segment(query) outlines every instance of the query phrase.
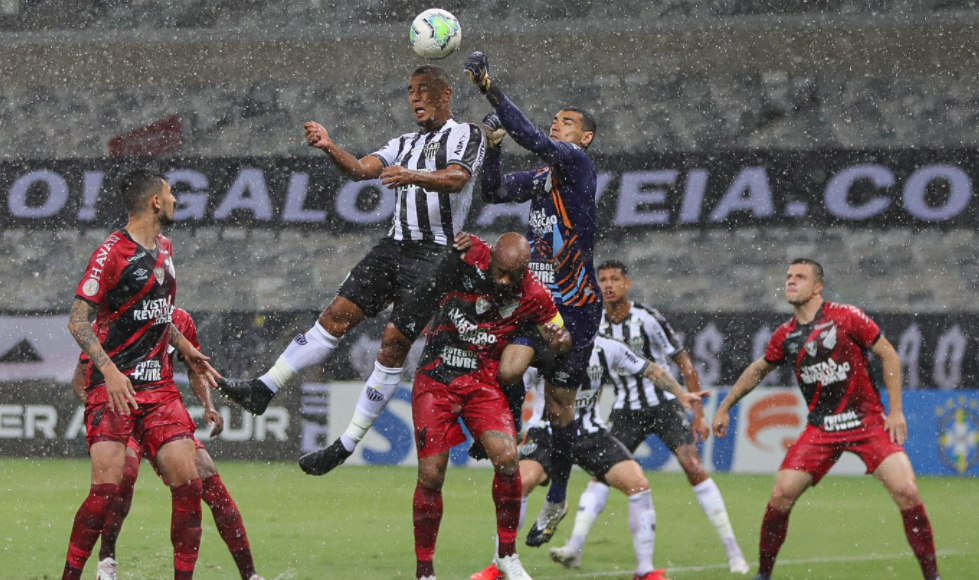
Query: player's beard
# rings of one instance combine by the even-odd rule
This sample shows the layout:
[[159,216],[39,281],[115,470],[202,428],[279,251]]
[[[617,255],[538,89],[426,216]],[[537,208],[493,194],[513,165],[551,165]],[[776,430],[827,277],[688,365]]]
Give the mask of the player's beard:
[[161,212],[158,218],[159,224],[163,227],[169,226],[174,224],[175,220],[172,214],[169,215],[165,212]]

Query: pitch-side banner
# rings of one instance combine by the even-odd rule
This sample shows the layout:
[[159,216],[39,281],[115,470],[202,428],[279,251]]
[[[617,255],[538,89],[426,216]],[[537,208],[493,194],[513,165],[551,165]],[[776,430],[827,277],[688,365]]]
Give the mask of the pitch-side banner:
[[[775,474],[787,450],[806,426],[807,407],[798,389],[787,387],[763,387],[750,394],[732,410],[729,435],[722,439],[710,438],[701,445],[701,453],[708,468],[713,471]],[[918,475],[979,476],[979,390],[970,389],[951,393],[931,390],[906,392],[903,398],[910,436],[904,446]],[[417,465],[412,425],[409,387],[403,385],[347,463],[352,464],[381,465],[386,464]],[[331,385],[315,385],[320,392],[328,393],[331,404],[316,435],[302,440],[303,450],[308,451],[326,445],[342,433],[354,411],[361,383],[336,383]],[[651,436],[636,452],[635,457],[645,470],[680,471],[679,463],[655,436]],[[855,455],[845,453],[830,474],[852,475],[865,473],[865,467]],[[450,451],[450,463],[457,466],[489,466],[488,462],[474,462],[467,453],[471,438]],[[707,416],[712,416],[720,399],[727,393],[727,389],[718,389],[712,394],[706,409]],[[599,402],[606,415],[613,401],[607,387]],[[524,409],[525,418],[529,417],[532,401],[528,399]]]
[[[836,150],[785,152],[774,151],[683,154],[640,154],[604,156],[596,152],[601,234],[613,236],[632,228],[667,227],[721,227],[799,223],[833,225],[973,226],[979,218],[979,206],[973,198],[979,170],[979,150]],[[395,194],[374,180],[356,183],[343,178],[326,158],[198,158],[155,160],[90,159],[11,162],[0,163],[0,227],[86,227],[109,228],[117,226],[125,213],[115,194],[120,175],[130,168],[151,164],[168,175],[178,201],[177,220],[202,225],[316,228],[340,232],[366,228],[380,228],[390,220],[395,204]],[[467,227],[512,227],[526,217],[526,205],[484,206],[476,200]],[[508,169],[531,168],[537,162],[524,156],[506,156]]]

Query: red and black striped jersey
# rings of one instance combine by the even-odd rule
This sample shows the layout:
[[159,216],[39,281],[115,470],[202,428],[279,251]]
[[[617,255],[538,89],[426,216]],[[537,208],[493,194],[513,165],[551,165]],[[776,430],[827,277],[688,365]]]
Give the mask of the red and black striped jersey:
[[884,411],[879,391],[873,383],[868,370],[868,352],[881,336],[881,331],[877,324],[860,309],[854,306],[826,301],[810,323],[802,325],[794,318],[775,329],[765,352],[764,360],[776,365],[791,363],[801,390],[808,404],[809,412],[808,423],[825,431],[845,431],[862,426],[867,421],[880,422]]
[[[103,348],[119,370],[128,377],[136,390],[146,390],[172,383],[172,363],[168,353],[169,333],[173,314],[176,282],[171,243],[165,236],[158,235],[155,250],[149,250],[134,241],[124,229],[110,234],[93,254],[76,289],[75,297],[96,307],[95,332]],[[87,380],[90,389],[104,384],[104,375],[90,364]]]
[[473,236],[473,248],[448,273],[447,290],[429,328],[427,340],[419,363],[418,372],[444,384],[466,375],[478,375],[483,381],[495,384],[498,364],[504,348],[525,325],[564,324],[551,294],[529,270],[525,272],[519,292],[513,297],[501,298],[494,293],[494,284],[489,265],[491,249],[483,242]]

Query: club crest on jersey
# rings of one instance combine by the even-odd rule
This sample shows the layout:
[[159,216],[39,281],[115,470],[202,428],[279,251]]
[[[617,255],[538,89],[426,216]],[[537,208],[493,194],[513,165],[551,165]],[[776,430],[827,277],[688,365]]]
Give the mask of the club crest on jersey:
[[424,149],[424,154],[427,161],[433,161],[435,158],[440,148],[440,143],[436,142],[425,144]]
[[602,367],[598,365],[593,366],[589,366],[587,372],[589,378],[591,382],[596,383],[600,382],[602,380],[604,371]]
[[154,276],[158,284],[163,284],[165,279],[165,269],[162,267],[158,267],[153,269]]
[[816,341],[808,341],[805,345],[805,349],[808,355],[811,357],[815,356],[817,352],[817,346]]
[[510,316],[514,313],[517,308],[519,304],[515,300],[510,302],[500,307],[500,312],[501,316],[505,318]]
[[476,302],[475,306],[477,315],[481,315],[491,309],[492,305],[490,301],[484,297],[479,297]]

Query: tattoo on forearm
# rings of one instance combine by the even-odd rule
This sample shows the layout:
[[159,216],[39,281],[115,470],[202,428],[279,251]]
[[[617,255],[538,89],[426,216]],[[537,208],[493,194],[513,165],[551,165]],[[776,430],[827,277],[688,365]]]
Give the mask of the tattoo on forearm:
[[69,318],[69,330],[82,350],[90,359],[95,366],[100,369],[111,361],[99,341],[91,325],[90,318],[95,309],[89,303],[75,299]]
[[169,343],[170,345],[179,350],[180,339],[183,338],[183,335],[175,325],[171,324],[170,326]]

